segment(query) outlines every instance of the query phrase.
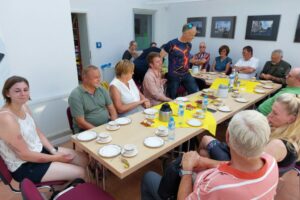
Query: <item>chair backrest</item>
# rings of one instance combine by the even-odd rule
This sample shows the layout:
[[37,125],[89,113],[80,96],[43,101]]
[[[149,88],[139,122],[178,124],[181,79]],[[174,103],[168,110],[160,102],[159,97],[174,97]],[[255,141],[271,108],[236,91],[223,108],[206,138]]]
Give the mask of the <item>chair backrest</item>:
[[21,182],[20,187],[23,199],[24,200],[43,200],[43,199],[42,195],[41,195],[36,187],[33,183],[33,182],[26,178]]
[[12,182],[12,177],[10,172],[7,167],[4,161],[0,155],[0,177],[4,184],[9,185],[10,185],[11,180]]
[[73,133],[74,135],[73,122],[73,117],[72,116],[70,107],[68,107],[66,111],[67,116],[68,120],[69,126]]

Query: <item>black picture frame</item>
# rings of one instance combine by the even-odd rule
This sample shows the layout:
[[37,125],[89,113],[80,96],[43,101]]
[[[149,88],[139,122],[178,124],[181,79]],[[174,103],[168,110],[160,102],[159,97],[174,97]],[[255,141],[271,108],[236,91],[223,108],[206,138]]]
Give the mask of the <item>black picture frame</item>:
[[295,42],[299,43],[300,41],[300,14],[298,20],[298,21],[295,34],[294,42]]
[[233,39],[234,38],[235,30],[236,16],[225,16],[221,17],[212,17],[211,32],[211,37],[214,38],[229,38]]
[[281,15],[261,15],[257,16],[248,16],[247,23],[245,39],[252,40],[257,40],[276,41],[277,39],[278,32],[280,20]]
[[189,17],[191,18],[187,18],[187,23],[189,23],[194,24],[192,25],[196,27],[197,32],[195,36],[198,37],[205,37],[206,31],[206,17]]

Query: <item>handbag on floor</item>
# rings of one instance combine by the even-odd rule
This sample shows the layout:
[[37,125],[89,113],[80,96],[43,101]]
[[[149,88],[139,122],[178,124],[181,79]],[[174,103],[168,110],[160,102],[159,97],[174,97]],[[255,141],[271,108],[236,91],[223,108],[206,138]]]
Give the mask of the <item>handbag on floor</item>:
[[163,199],[170,200],[177,199],[177,194],[179,187],[180,182],[181,180],[180,173],[182,156],[179,156],[177,159],[170,163],[166,169],[165,168],[164,173],[161,180],[158,191],[159,196]]

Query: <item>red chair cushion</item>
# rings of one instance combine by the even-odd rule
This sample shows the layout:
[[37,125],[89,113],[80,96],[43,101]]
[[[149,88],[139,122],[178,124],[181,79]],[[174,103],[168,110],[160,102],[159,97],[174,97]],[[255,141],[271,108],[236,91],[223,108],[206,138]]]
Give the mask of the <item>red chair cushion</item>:
[[107,193],[100,188],[95,185],[88,183],[84,183],[78,185],[74,188],[63,194],[56,199],[59,200],[80,200],[84,199],[93,200],[100,200],[98,199],[105,200],[113,200],[113,197],[112,197]]
[[8,169],[4,161],[0,155],[0,168],[1,178],[4,183],[5,184],[7,185],[8,183],[9,185],[12,180],[12,177],[9,170]]

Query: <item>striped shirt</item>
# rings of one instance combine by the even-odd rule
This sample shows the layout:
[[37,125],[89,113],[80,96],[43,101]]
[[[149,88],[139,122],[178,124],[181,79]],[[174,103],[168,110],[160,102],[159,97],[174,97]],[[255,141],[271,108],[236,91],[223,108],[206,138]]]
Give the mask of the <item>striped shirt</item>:
[[193,192],[185,200],[198,200],[203,199],[207,200],[226,199],[238,199],[242,200],[251,199],[269,200],[274,198],[278,181],[278,169],[277,164],[274,158],[267,154],[263,154],[261,158],[264,162],[264,166],[259,170],[255,172],[250,173],[246,173],[233,168],[228,163],[219,165],[217,168],[210,169],[202,172],[198,174],[195,182],[194,183]]

